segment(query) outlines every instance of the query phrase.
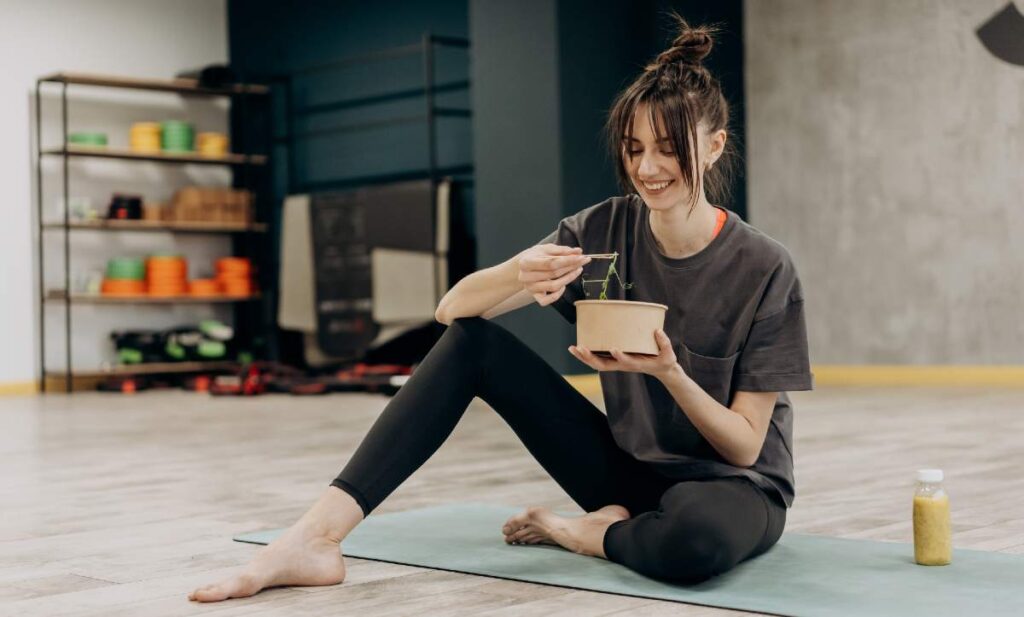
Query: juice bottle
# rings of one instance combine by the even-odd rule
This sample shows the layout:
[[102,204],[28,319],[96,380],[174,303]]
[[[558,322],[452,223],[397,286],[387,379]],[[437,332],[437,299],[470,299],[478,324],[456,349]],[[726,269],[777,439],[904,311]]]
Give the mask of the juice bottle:
[[917,483],[913,500],[913,524],[915,561],[919,564],[933,566],[950,564],[952,555],[951,530],[949,504],[949,498],[943,487],[943,472],[939,469],[924,469],[917,472]]

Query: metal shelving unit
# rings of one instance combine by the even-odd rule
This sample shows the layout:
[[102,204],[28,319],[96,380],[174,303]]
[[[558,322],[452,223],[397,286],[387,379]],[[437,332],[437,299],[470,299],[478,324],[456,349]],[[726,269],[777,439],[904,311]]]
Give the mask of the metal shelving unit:
[[[155,221],[71,221],[69,214],[69,161],[74,158],[94,158],[172,164],[227,166],[241,173],[245,188],[252,189],[252,168],[267,165],[268,156],[256,154],[234,153],[218,157],[190,154],[139,153],[117,148],[83,146],[68,143],[68,87],[73,85],[164,92],[195,97],[226,97],[239,103],[242,120],[249,97],[269,97],[270,87],[257,84],[237,84],[215,88],[200,86],[195,79],[158,80],[64,72],[45,76],[37,79],[35,93],[35,150],[36,158],[39,321],[39,377],[42,390],[47,391],[47,381],[63,377],[64,391],[71,392],[75,378],[92,379],[112,375],[180,373],[231,369],[233,362],[190,362],[116,366],[100,371],[73,371],[71,342],[72,314],[71,306],[78,304],[114,305],[147,305],[231,303],[238,304],[260,301],[264,296],[195,298],[187,297],[106,297],[72,293],[70,283],[71,249],[71,231],[112,232],[153,232],[227,234],[236,237],[267,233],[267,225],[262,223],[171,222]],[[65,366],[63,371],[48,373],[46,365],[46,306],[56,303],[65,304]],[[58,157],[62,160],[63,220],[43,222],[43,157]],[[42,149],[42,93],[44,84],[56,84],[60,87],[61,147],[54,149]],[[64,259],[63,288],[46,289],[45,276],[44,231],[63,231]],[[241,140],[232,134],[232,143],[238,145]]]

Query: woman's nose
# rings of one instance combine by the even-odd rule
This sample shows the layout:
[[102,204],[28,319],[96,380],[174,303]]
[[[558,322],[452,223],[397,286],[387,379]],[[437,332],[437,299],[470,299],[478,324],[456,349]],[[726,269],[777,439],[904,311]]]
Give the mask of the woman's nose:
[[641,155],[637,175],[642,178],[648,178],[655,177],[659,170],[657,165],[652,156],[645,153]]

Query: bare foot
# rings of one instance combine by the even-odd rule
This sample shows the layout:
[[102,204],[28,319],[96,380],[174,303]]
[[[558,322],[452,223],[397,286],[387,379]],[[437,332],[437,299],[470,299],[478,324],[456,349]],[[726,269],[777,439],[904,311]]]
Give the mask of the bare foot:
[[557,545],[579,554],[606,558],[603,549],[603,541],[606,530],[612,523],[630,518],[630,514],[624,507],[617,505],[610,505],[579,517],[562,517],[543,507],[531,507],[508,520],[501,531],[505,534],[505,542],[511,544],[536,544],[540,543]]
[[321,586],[341,583],[345,577],[345,567],[339,544],[363,518],[363,513],[358,503],[347,493],[330,485],[300,519],[269,545],[261,548],[241,572],[218,583],[197,588],[189,594],[188,599],[203,602],[211,602],[254,595],[264,588],[279,586]]
[[190,600],[202,602],[215,602],[227,599],[251,596],[266,588],[285,585],[308,586],[331,585],[341,583],[345,576],[345,567],[338,542],[296,525],[286,530],[284,534],[267,546],[263,547],[244,568],[241,572],[218,583],[197,588],[188,596]]

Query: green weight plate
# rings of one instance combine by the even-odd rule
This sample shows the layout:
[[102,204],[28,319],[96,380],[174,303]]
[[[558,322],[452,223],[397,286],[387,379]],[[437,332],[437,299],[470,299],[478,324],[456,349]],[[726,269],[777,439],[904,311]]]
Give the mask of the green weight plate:
[[160,123],[162,130],[184,130],[193,131],[193,125],[188,122],[177,120],[167,120]]
[[122,348],[118,350],[118,361],[122,364],[137,364],[141,363],[143,359],[143,355],[140,350],[132,348]]
[[230,327],[216,320],[202,320],[199,324],[199,329],[203,334],[211,339],[222,341],[230,340],[233,336],[233,329]]
[[107,277],[114,279],[123,279],[140,280],[144,278],[145,272],[144,261],[137,259],[111,259],[107,265]]
[[185,348],[172,339],[167,341],[165,348],[165,353],[170,357],[176,360],[182,360],[185,356]]
[[224,357],[226,353],[226,347],[222,341],[202,340],[199,344],[197,348],[198,355],[207,359],[216,359]]
[[95,132],[77,132],[68,135],[68,141],[71,143],[87,145],[107,145],[107,136],[105,133]]
[[145,280],[144,274],[139,274],[135,272],[120,272],[116,270],[112,271],[108,269],[106,273],[106,278],[112,280],[139,281]]

